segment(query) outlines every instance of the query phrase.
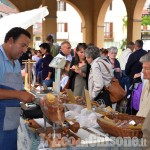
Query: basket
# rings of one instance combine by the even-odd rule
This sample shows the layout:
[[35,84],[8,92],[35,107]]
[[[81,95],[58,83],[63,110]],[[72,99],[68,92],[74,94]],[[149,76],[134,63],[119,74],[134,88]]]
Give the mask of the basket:
[[[110,124],[112,123],[107,123],[105,120],[105,122],[100,119],[97,120],[97,121],[99,125],[102,129],[105,132],[113,136],[118,137],[132,137],[130,138],[135,137],[142,138],[142,134],[143,136],[141,129],[131,129],[122,127],[118,127],[114,125]],[[133,120],[137,123],[139,123],[143,124],[145,118],[131,115],[123,114],[119,114],[117,115],[107,115],[107,117],[111,119],[116,118],[120,120]]]

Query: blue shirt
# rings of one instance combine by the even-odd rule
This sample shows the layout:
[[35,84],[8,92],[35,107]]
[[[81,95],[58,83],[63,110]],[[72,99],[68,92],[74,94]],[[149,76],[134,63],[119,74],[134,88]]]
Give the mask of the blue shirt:
[[2,46],[0,46],[0,85],[4,77],[4,73],[6,72],[10,72],[19,73],[21,74],[21,68],[20,64],[18,60],[14,60],[14,64],[12,64],[12,63],[8,58]]

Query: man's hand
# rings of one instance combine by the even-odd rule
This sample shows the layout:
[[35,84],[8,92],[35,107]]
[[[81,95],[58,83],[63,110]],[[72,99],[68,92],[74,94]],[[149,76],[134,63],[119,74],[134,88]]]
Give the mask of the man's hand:
[[141,76],[141,73],[136,73],[134,76],[134,78],[137,78]]
[[45,78],[45,80],[50,80],[50,77],[46,77],[48,78]]
[[25,103],[32,102],[35,100],[35,97],[31,94],[25,91],[18,91],[19,93],[18,94],[18,98],[20,101]]

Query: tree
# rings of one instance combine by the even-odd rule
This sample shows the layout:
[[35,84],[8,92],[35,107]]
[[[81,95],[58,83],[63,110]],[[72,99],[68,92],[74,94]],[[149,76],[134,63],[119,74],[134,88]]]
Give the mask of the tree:
[[[124,33],[126,31],[127,27],[127,16],[124,16],[122,19],[123,25],[122,28]],[[127,43],[127,39],[126,38],[121,40],[121,44],[120,49],[124,49]]]
[[146,15],[142,17],[142,22],[140,23],[144,26],[150,25],[150,15]]
[[123,28],[126,29],[127,27],[127,16],[124,16],[122,20],[123,24]]

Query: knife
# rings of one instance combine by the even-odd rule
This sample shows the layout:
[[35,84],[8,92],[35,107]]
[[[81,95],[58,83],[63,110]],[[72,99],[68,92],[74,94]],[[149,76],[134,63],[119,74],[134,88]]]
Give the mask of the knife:
[[83,127],[80,129],[83,129],[89,132],[90,133],[95,135],[101,137],[105,138],[105,136],[99,134],[94,132],[94,131],[91,130],[87,128]]

